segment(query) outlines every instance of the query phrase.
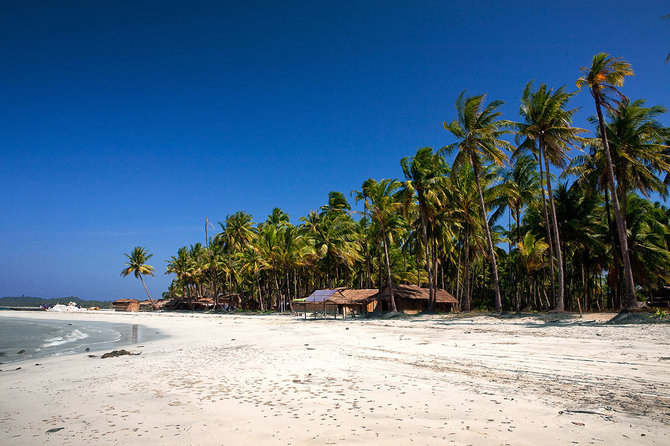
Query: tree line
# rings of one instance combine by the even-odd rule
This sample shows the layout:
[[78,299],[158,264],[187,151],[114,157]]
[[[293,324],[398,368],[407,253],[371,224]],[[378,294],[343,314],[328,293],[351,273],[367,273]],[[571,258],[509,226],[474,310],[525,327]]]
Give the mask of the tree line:
[[[428,312],[434,308],[436,288],[447,289],[458,299],[462,312],[477,308],[504,310],[595,310],[632,308],[670,282],[670,208],[651,200],[652,193],[666,198],[670,174],[670,131],[658,120],[667,110],[661,105],[648,106],[644,100],[629,100],[620,89],[633,71],[628,62],[603,53],[596,55],[577,81],[578,92],[529,82],[521,94],[518,120],[504,120],[499,111],[502,101],[487,102],[486,96],[461,93],[456,101],[456,116],[443,127],[455,142],[439,149],[425,147],[400,161],[404,179],[368,179],[348,197],[340,192],[330,192],[327,203],[291,224],[288,215],[277,207],[264,221],[256,223],[248,213],[240,211],[219,222],[219,231],[201,243],[180,248],[168,261],[166,274],[176,275],[164,296],[189,301],[236,293],[262,310],[290,308],[292,300],[323,287],[380,288],[398,283],[413,283],[429,288]],[[582,89],[591,93],[596,115],[588,120],[594,132],[574,126],[570,101]],[[154,275],[146,261],[151,255],[139,246],[129,256],[123,275]],[[351,211],[350,200],[363,203],[363,211]]]

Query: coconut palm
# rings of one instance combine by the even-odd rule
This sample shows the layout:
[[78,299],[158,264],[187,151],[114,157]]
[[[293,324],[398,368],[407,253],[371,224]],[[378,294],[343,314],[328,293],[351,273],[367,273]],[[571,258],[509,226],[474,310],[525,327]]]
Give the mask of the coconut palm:
[[[536,272],[544,268],[545,262],[544,255],[549,246],[543,239],[536,239],[535,235],[529,231],[524,235],[523,240],[517,243],[517,249],[516,254],[521,264],[524,268],[528,276],[531,279],[533,287],[529,282],[529,289],[534,288],[534,291],[531,291],[534,301],[539,292],[535,275]],[[540,301],[541,304],[541,296]]]
[[565,108],[569,100],[575,94],[566,92],[563,86],[554,91],[542,83],[535,91],[531,80],[526,86],[522,94],[520,113],[522,120],[517,126],[517,140],[523,140],[522,146],[527,148],[537,155],[540,163],[544,162],[548,199],[551,211],[554,249],[557,255],[558,267],[558,287],[555,305],[557,311],[564,311],[564,299],[565,283],[562,253],[558,229],[558,224],[551,183],[549,163],[564,169],[567,159],[566,150],[583,141],[578,134],[587,132],[583,129],[577,128],[571,126],[572,117],[577,110],[569,110]]
[[511,126],[511,122],[497,119],[502,114],[496,110],[504,103],[500,101],[494,101],[485,106],[485,95],[467,97],[464,90],[459,96],[456,102],[457,118],[450,122],[444,122],[444,128],[452,134],[458,141],[441,149],[441,153],[449,154],[455,150],[458,151],[453,164],[469,162],[473,168],[475,175],[475,182],[479,196],[480,208],[486,232],[495,288],[495,307],[497,312],[502,311],[502,304],[495,252],[491,236],[491,231],[488,223],[487,212],[479,179],[482,172],[482,161],[490,161],[500,166],[505,165],[508,156],[500,149],[513,149],[512,145],[500,138],[511,131],[506,129]]
[[126,267],[122,270],[121,275],[122,277],[126,277],[132,273],[136,278],[140,279],[152,306],[155,310],[156,306],[149,293],[143,278],[146,275],[154,276],[154,267],[145,263],[153,256],[153,254],[149,254],[146,248],[138,246],[134,248],[131,254],[124,254],[129,260],[125,263]]
[[627,307],[630,309],[638,307],[629,253],[625,224],[616,190],[614,169],[602,108],[613,110],[620,104],[628,102],[627,98],[618,91],[617,87],[621,87],[626,76],[634,74],[630,64],[619,58],[615,58],[605,53],[599,53],[594,56],[591,66],[581,68],[583,75],[577,81],[577,87],[588,86],[594,100],[599,124],[599,136],[602,142],[611,194],[624,268],[627,302]]
[[369,188],[370,212],[372,221],[378,225],[382,242],[384,249],[387,273],[387,283],[389,288],[391,308],[394,313],[397,309],[393,293],[393,283],[391,271],[391,262],[389,254],[390,251],[389,246],[392,230],[402,225],[401,218],[398,214],[401,204],[395,195],[402,185],[399,181],[388,179],[383,179],[378,182],[374,181],[368,182]]
[[435,303],[435,291],[436,285],[434,282],[433,273],[430,260],[427,225],[428,203],[429,195],[434,193],[433,189],[436,185],[444,180],[444,176],[447,172],[447,168],[443,158],[437,154],[433,154],[433,149],[429,147],[425,147],[418,150],[415,156],[401,159],[401,165],[406,181],[404,184],[406,189],[412,194],[416,193],[420,217],[422,234],[425,252],[426,268],[429,280],[429,311],[433,311]]
[[[648,198],[650,192],[658,192],[665,196],[667,192],[667,186],[659,177],[659,173],[670,173],[670,156],[665,152],[668,148],[664,140],[667,136],[667,130],[656,118],[668,110],[662,106],[644,107],[645,100],[637,100],[629,104],[621,103],[615,112],[608,111],[608,121],[606,125],[607,138],[609,143],[619,198],[622,208],[622,212],[626,214],[626,197],[629,191],[640,191]],[[590,119],[592,123],[597,124],[596,119]],[[607,169],[602,169],[604,174]]]
[[364,213],[361,222],[364,235],[364,239],[363,250],[365,258],[365,276],[366,286],[370,287],[371,279],[371,272],[368,227],[367,223],[368,215],[368,204],[369,188],[374,180],[368,178],[363,184],[360,191],[355,190],[351,192],[351,195],[357,203],[362,200],[364,204]]
[[[478,206],[478,198],[475,185],[475,173],[468,161],[454,166],[451,170],[448,178],[449,182],[445,188],[445,202],[452,211],[451,219],[459,225],[462,239],[463,265],[462,296],[460,300],[462,311],[470,312],[471,307],[470,284],[470,257],[474,235],[482,229],[483,223],[481,217],[475,210]],[[460,277],[460,265],[457,273]],[[460,295],[457,290],[456,296]]]

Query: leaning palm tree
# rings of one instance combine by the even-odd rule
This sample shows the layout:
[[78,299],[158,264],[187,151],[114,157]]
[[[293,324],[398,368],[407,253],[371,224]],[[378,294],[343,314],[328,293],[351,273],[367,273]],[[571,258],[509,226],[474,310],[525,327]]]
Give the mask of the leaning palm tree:
[[628,99],[616,89],[622,86],[626,75],[634,75],[630,64],[620,58],[615,58],[605,53],[599,53],[594,56],[591,67],[581,67],[583,75],[577,81],[577,87],[587,86],[594,98],[599,124],[599,135],[602,141],[615,218],[619,237],[621,253],[624,265],[624,272],[627,300],[627,309],[638,308],[628,247],[624,218],[622,214],[615,183],[615,176],[602,107],[613,111],[620,103],[628,103]]
[[154,276],[154,267],[145,263],[154,255],[149,253],[144,247],[138,247],[134,248],[130,255],[126,253],[125,256],[129,259],[126,263],[126,268],[122,269],[121,276],[126,277],[132,273],[136,278],[140,279],[152,306],[155,310],[156,306],[149,293],[143,278],[144,275]]
[[457,149],[457,154],[453,164],[459,164],[467,161],[472,165],[475,175],[475,182],[479,196],[481,214],[484,221],[495,287],[495,308],[497,312],[502,312],[502,304],[495,251],[488,222],[487,213],[479,178],[482,173],[482,161],[490,161],[502,167],[507,161],[507,156],[501,149],[513,150],[512,145],[500,138],[511,131],[505,128],[512,126],[510,122],[498,119],[501,113],[495,110],[502,105],[503,101],[494,101],[484,106],[485,95],[467,97],[464,90],[459,96],[456,102],[457,118],[450,122],[444,122],[444,126],[458,141],[443,148],[439,152],[448,154]]
[[544,171],[552,220],[553,236],[550,240],[554,242],[554,249],[557,255],[558,279],[558,291],[556,296],[555,309],[559,311],[564,311],[564,296],[565,284],[562,252],[558,229],[558,224],[551,183],[550,163],[561,168],[565,168],[567,159],[566,151],[577,143],[582,143],[583,139],[578,134],[588,132],[580,128],[572,127],[571,123],[575,110],[567,110],[565,107],[574,93],[565,92],[565,87],[561,87],[554,91],[542,83],[535,91],[531,80],[526,86],[522,95],[520,113],[523,121],[517,125],[517,140],[523,139],[522,147],[526,147],[539,157],[540,166],[544,160]]

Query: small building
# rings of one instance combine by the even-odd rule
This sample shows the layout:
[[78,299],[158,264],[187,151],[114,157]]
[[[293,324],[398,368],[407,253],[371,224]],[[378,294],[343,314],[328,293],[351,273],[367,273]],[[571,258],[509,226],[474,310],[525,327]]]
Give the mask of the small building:
[[[396,304],[397,310],[406,314],[416,314],[428,310],[429,294],[429,289],[420,287],[416,285],[399,284],[393,286],[393,293]],[[436,290],[436,302],[434,311],[438,313],[448,313],[454,310],[458,306],[458,301],[450,293],[443,289],[438,288]],[[381,293],[382,311],[390,311],[390,296],[388,284]]]
[[348,315],[363,314],[375,311],[377,303],[377,296],[379,292],[377,289],[341,289],[330,297],[329,301],[337,306],[338,312],[344,316]]
[[140,308],[140,304],[139,300],[135,299],[118,299],[112,303],[112,308],[116,311],[134,312],[138,312]]

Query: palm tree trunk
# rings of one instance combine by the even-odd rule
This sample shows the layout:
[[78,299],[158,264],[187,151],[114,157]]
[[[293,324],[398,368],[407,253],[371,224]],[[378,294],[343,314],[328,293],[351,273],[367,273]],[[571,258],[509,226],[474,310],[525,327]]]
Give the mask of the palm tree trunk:
[[608,140],[603,118],[599,95],[594,95],[599,123],[599,127],[605,153],[608,175],[608,180],[612,196],[612,200],[619,237],[620,245],[624,266],[624,272],[627,300],[626,308],[631,309],[638,308],[629,254],[627,236],[615,185],[615,180]]
[[388,240],[384,225],[382,223],[381,227],[384,246],[384,250],[386,259],[386,265],[387,271],[389,292],[392,311],[397,313],[397,309],[393,293],[393,287],[391,271],[390,264],[390,260],[388,250]]
[[543,208],[547,238],[547,242],[549,247],[550,280],[552,300],[556,303],[555,276],[554,267],[554,246],[552,233],[546,201],[546,196],[544,186],[544,171],[542,166],[543,158],[542,150],[540,150],[538,164],[540,171],[540,182]]
[[256,274],[256,281],[258,292],[259,301],[260,307],[260,311],[262,312],[264,311],[264,307],[263,302],[261,289],[260,282],[258,276],[258,274]]
[[490,229],[487,216],[486,209],[479,179],[479,170],[474,162],[473,162],[475,177],[475,181],[480,201],[481,211],[485,226],[489,251],[491,258],[491,264],[493,272],[495,291],[495,312],[502,312],[502,305],[497,268],[497,264],[494,247],[492,241]]
[[425,217],[425,208],[423,202],[423,198],[419,195],[420,203],[420,216],[425,253],[426,268],[427,270],[429,281],[429,298],[428,311],[433,313],[434,309],[433,301],[434,291],[432,276],[432,272],[429,253],[429,249],[428,240]]
[[146,292],[151,304],[153,309],[155,310],[156,308],[156,306],[150,295],[143,279],[142,275],[139,276],[139,277]]
[[462,300],[463,304],[463,311],[470,312],[471,308],[470,297],[470,282],[469,259],[469,230],[467,222],[467,211],[466,214],[466,221],[464,231],[465,235],[464,244],[464,267],[463,282],[464,280],[463,289],[464,295]]
[[[556,250],[558,267],[558,290],[556,298],[555,307],[555,311],[564,311],[564,271],[562,253],[559,236],[557,219],[551,185],[548,159],[544,155],[545,171],[547,185],[547,189],[553,223],[553,229],[554,241]],[[540,143],[540,154],[543,155],[543,150],[542,143]]]

